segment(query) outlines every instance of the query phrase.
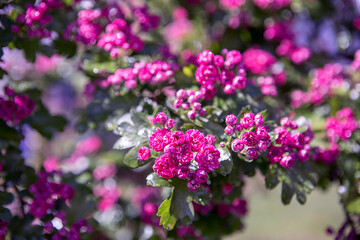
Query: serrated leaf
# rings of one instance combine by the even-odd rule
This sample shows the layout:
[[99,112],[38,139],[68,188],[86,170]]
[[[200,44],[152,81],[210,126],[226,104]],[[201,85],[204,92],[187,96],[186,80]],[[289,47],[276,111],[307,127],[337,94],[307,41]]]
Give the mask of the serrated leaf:
[[170,209],[170,214],[174,215],[177,219],[179,219],[186,225],[190,225],[192,222],[194,218],[194,210],[193,205],[191,201],[190,195],[186,185],[185,181],[176,181],[178,182],[174,183],[175,187],[173,189],[172,193],[172,197]]
[[215,170],[218,172],[224,176],[225,176],[231,173],[233,165],[233,163],[230,152],[229,151],[226,147],[224,148],[223,148],[218,145],[217,146],[218,151],[219,149],[220,155],[219,164],[220,164],[219,168]]
[[265,186],[269,189],[273,189],[280,182],[282,182],[282,200],[284,204],[289,204],[291,200],[293,195],[296,194],[296,199],[300,204],[304,204],[306,201],[306,194],[310,193],[315,189],[316,179],[310,166],[307,162],[303,163],[296,162],[296,164],[290,169],[285,169],[279,165],[271,165],[271,166],[265,178]]
[[134,126],[139,126],[145,128],[151,128],[152,126],[147,117],[147,115],[141,112],[138,112],[133,109],[131,111],[131,119],[133,122]]
[[149,174],[146,179],[146,183],[148,186],[159,187],[172,187],[172,186],[168,181],[164,179],[159,177],[157,174],[158,173],[152,172],[154,173]]
[[165,229],[170,230],[172,230],[174,227],[177,221],[176,217],[170,214],[170,208],[171,206],[172,194],[169,198],[164,200],[160,206],[156,215],[159,217],[160,217],[160,225],[162,225]]
[[270,190],[274,189],[280,182],[280,181],[277,169],[275,169],[279,166],[277,165],[273,164],[275,165],[271,165],[270,168],[265,176],[265,187]]
[[131,168],[137,168],[145,165],[151,161],[152,160],[151,158],[145,161],[139,160],[138,157],[137,153],[139,149],[142,145],[140,145],[138,146],[133,148],[128,152],[126,154],[123,161],[125,165],[129,166]]
[[295,193],[292,187],[284,181],[283,180],[282,186],[281,197],[282,203],[286,205],[290,203],[292,198],[293,197]]

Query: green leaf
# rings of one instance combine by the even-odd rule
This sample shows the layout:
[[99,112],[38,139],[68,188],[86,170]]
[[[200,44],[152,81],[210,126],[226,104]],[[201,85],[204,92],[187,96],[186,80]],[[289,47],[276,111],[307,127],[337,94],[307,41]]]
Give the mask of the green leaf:
[[178,181],[174,182],[174,186],[172,193],[172,197],[170,209],[170,213],[176,217],[176,218],[181,220],[185,225],[190,225],[192,222],[194,218],[194,210],[189,191],[187,187],[186,182],[181,180],[182,181]]
[[132,124],[128,122],[122,122],[114,129],[114,133],[123,136],[114,144],[114,149],[127,149],[132,147],[137,146],[142,142],[144,143],[143,145],[147,144],[148,140],[152,133],[152,126],[148,120],[146,114],[142,113],[136,112],[132,110],[131,115]]
[[12,194],[8,192],[6,192],[0,191],[0,205],[5,205],[9,204],[13,202],[14,198],[13,194]]
[[146,128],[152,128],[152,126],[148,119],[146,114],[141,112],[138,112],[133,109],[131,111],[131,119],[135,127],[136,126]]
[[231,173],[233,165],[233,163],[230,152],[229,151],[227,147],[223,148],[218,145],[217,144],[217,148],[220,152],[220,156],[219,163],[220,165],[218,169],[215,170],[224,176],[225,176]]
[[270,190],[274,189],[280,182],[279,175],[278,176],[279,171],[277,171],[277,169],[278,165],[272,164],[274,165],[270,165],[270,168],[265,176],[265,187]]
[[125,165],[129,166],[131,168],[137,168],[145,165],[151,161],[152,160],[151,158],[145,161],[139,160],[138,157],[137,153],[139,149],[142,145],[140,145],[138,146],[133,148],[128,152],[126,154],[123,161]]
[[290,185],[285,182],[283,182],[282,185],[281,198],[283,203],[286,205],[290,203],[292,198],[295,193],[293,189]]
[[10,144],[16,145],[20,142],[22,137],[20,133],[16,130],[15,129],[8,126],[4,121],[0,119],[0,130],[1,128],[0,135],[0,143],[1,149],[5,148]]
[[282,181],[282,192],[281,199],[284,204],[289,204],[294,194],[296,194],[296,199],[300,204],[304,204],[306,201],[306,195],[312,192],[315,188],[317,180],[313,170],[308,162],[302,163],[296,162],[294,166],[290,169],[286,169],[278,164],[271,164],[269,169],[265,177],[265,184],[266,188],[270,189],[274,189]]
[[358,214],[360,214],[360,197],[356,198],[355,200],[351,201],[347,204],[346,205],[346,210],[351,213]]
[[54,46],[57,50],[57,52],[61,55],[65,55],[69,58],[73,57],[76,53],[77,46],[74,42],[70,41],[63,40],[61,39],[57,39],[59,40],[54,40]]
[[263,120],[265,121],[267,117],[268,113],[266,109],[262,111],[258,114],[261,114],[263,116]]
[[172,194],[169,198],[164,200],[160,206],[157,213],[157,216],[160,217],[160,225],[162,225],[165,229],[170,230],[172,230],[174,227],[177,221],[176,217],[170,214],[170,208],[171,206]]
[[190,123],[186,123],[181,126],[181,130],[186,131],[190,129],[196,129],[196,126],[194,124]]
[[8,220],[9,222],[12,216],[10,210],[6,208],[2,207],[0,207],[0,220],[8,222]]
[[146,183],[148,186],[159,187],[172,187],[172,186],[168,181],[164,179],[159,177],[157,174],[158,173],[152,172],[154,173],[149,174],[146,179]]
[[191,64],[191,65],[184,66],[183,68],[183,72],[185,76],[190,77],[188,78],[194,77],[195,67],[195,66]]
[[244,115],[244,114],[252,112],[251,111],[250,105],[246,105],[248,106],[243,107],[240,112],[237,116],[238,119],[241,119]]
[[195,191],[190,191],[191,196],[193,200],[194,201],[199,204],[204,205],[206,205],[210,203],[210,196],[208,192],[206,191],[204,187],[200,186],[200,188]]
[[43,104],[41,103],[37,103],[37,109],[34,113],[34,114],[25,119],[24,122],[28,123],[31,127],[38,131],[40,134],[48,139],[52,138],[52,137],[54,133],[63,131],[67,123],[67,122],[63,117],[58,115],[52,116],[50,114]]

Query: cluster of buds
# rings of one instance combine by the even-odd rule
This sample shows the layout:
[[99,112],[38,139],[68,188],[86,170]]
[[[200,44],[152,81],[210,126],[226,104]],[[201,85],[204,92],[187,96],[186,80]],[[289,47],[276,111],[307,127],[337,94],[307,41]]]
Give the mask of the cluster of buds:
[[138,158],[141,160],[146,160],[150,158],[151,152],[157,153],[153,169],[160,178],[171,179],[175,177],[187,180],[187,185],[189,190],[194,191],[198,189],[202,183],[207,182],[209,172],[213,171],[219,167],[220,152],[215,147],[215,137],[211,135],[204,136],[204,134],[197,130],[193,129],[188,130],[184,133],[180,131],[171,131],[175,124],[174,119],[169,119],[165,113],[159,112],[154,119],[154,123],[162,126],[162,128],[157,128],[156,132],[152,134],[149,140],[149,145],[151,149],[144,146],[138,150]]
[[215,96],[216,90],[216,84],[220,84],[223,88],[223,91],[228,95],[234,94],[236,90],[241,90],[245,88],[246,82],[245,71],[242,66],[242,56],[240,52],[235,50],[229,51],[225,49],[222,52],[225,57],[218,55],[214,55],[210,50],[205,50],[198,55],[196,61],[198,65],[195,75],[196,81],[202,85],[200,90],[203,94],[205,100],[211,100]]
[[56,9],[61,8],[65,5],[62,0],[43,0],[37,1],[35,5],[28,4],[26,8],[25,14],[19,14],[16,19],[17,25],[13,25],[11,29],[13,33],[21,33],[21,25],[24,25],[26,28],[26,33],[28,37],[32,37],[43,38],[51,36],[51,31],[45,28],[52,22],[52,18],[49,12]]
[[187,116],[191,119],[195,119],[197,115],[204,116],[207,114],[206,109],[202,107],[201,101],[204,100],[205,96],[203,92],[201,91],[195,91],[191,89],[186,90],[182,89],[179,89],[176,94],[176,98],[174,101],[174,107],[177,108],[182,108],[182,109],[187,111],[188,110]]
[[7,122],[9,121],[14,123],[18,123],[22,121],[23,119],[27,117],[34,111],[35,107],[35,102],[27,97],[27,96],[23,94],[17,95],[16,94],[14,90],[10,88],[5,88],[5,97],[7,97],[7,99],[0,97],[0,118]]
[[238,153],[245,154],[247,160],[251,161],[257,158],[259,154],[258,152],[265,152],[271,144],[270,136],[268,133],[268,127],[265,125],[263,125],[264,120],[261,114],[246,113],[238,123],[238,118],[232,114],[227,116],[225,121],[227,125],[224,131],[229,137],[233,137],[235,133],[236,138],[231,141],[231,150]]
[[284,168],[291,168],[294,164],[297,159],[301,162],[309,161],[311,147],[309,144],[313,137],[313,133],[309,127],[305,132],[301,133],[297,131],[298,127],[297,123],[289,118],[287,117],[283,117],[280,122],[281,126],[275,128],[274,132],[278,135],[276,139],[268,150],[268,158],[271,163],[275,163],[279,162]]
[[121,50],[126,51],[132,50],[139,51],[143,48],[144,44],[142,40],[134,34],[132,32],[130,27],[124,19],[118,18],[113,21],[107,25],[105,29],[105,33],[102,34],[97,43],[98,47],[110,52],[110,56],[113,58],[117,58],[120,54]]
[[119,85],[124,83],[126,88],[131,89],[135,89],[139,83],[143,84],[148,83],[151,85],[159,85],[166,82],[170,83],[175,81],[174,77],[174,72],[173,67],[169,64],[165,62],[158,60],[150,63],[147,63],[143,61],[141,62],[135,63],[133,68],[119,69],[115,71],[115,73],[108,76],[107,81],[110,84],[115,85]]

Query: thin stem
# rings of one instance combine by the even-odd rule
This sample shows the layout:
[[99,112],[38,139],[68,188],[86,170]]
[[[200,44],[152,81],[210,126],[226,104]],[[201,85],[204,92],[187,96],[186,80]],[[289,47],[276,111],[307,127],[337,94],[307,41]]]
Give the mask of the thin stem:
[[18,197],[18,198],[20,202],[22,216],[24,219],[25,215],[25,211],[24,209],[25,203],[21,197],[20,191],[19,190],[17,186],[15,185],[17,184],[14,184],[14,188]]

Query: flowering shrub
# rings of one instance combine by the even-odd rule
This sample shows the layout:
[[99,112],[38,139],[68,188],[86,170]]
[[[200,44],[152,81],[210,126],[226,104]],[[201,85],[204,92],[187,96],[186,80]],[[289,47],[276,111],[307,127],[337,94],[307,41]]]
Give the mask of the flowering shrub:
[[3,1],[0,5],[0,57],[0,239],[217,239],[244,229],[247,214],[251,211],[250,177],[259,179],[269,191],[281,185],[281,202],[289,205],[293,198],[303,205],[312,191],[337,186],[345,219],[338,231],[328,228],[326,232],[336,239],[360,239],[360,166],[358,157],[360,149],[359,104],[360,88],[359,11],[355,1],[228,0],[136,1],[41,0],[37,1]]

